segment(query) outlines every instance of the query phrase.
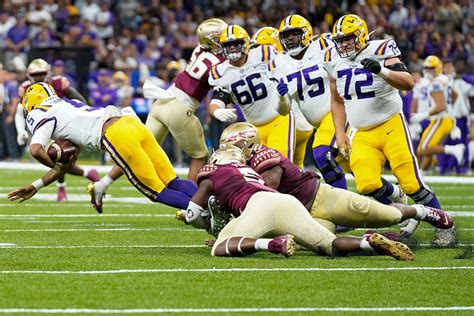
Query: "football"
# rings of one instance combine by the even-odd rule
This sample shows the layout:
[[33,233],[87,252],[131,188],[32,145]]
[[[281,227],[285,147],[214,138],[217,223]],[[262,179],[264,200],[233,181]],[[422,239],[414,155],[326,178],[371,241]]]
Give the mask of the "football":
[[64,139],[58,139],[48,147],[47,153],[50,158],[55,162],[63,163],[67,163],[71,156],[78,154],[79,151],[77,146],[68,140]]

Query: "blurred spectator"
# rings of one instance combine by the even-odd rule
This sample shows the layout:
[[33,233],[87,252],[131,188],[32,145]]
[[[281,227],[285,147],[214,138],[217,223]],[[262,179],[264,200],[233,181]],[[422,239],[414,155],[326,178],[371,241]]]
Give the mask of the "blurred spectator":
[[394,0],[394,8],[392,12],[390,13],[389,18],[389,22],[393,27],[398,28],[402,25],[403,21],[408,18],[408,12],[407,8],[403,7],[403,0]]
[[20,13],[16,17],[16,24],[8,31],[7,36],[6,42],[7,50],[5,53],[5,61],[9,61],[18,56],[23,59],[23,60],[26,65],[27,58],[26,53],[28,49],[30,44],[28,34],[29,36],[29,29],[26,23],[24,15]]
[[16,139],[16,131],[14,123],[14,115],[16,111],[16,104],[13,108],[9,94],[9,90],[7,86],[7,81],[11,80],[12,76],[7,72],[3,70],[3,65],[0,65],[0,160],[8,159],[15,161],[20,158],[20,151]]
[[16,19],[12,16],[7,13],[9,12],[0,12],[0,51],[6,48],[6,41],[8,32],[16,23]]
[[90,102],[91,106],[96,107],[104,107],[108,105],[115,105],[117,101],[117,90],[112,87],[111,77],[111,73],[108,71],[103,69],[98,72],[97,79],[97,83],[96,87],[92,88],[90,91]]
[[73,77],[66,73],[65,69],[65,65],[63,60],[55,60],[52,65],[52,76],[62,76],[64,77],[70,82],[71,86],[76,87],[76,81]]
[[113,36],[113,25],[115,18],[114,13],[110,10],[110,6],[108,2],[104,1],[100,3],[100,12],[96,16],[95,21],[97,36],[102,39],[106,39]]
[[95,1],[91,0],[87,0],[79,7],[80,11],[81,18],[85,21],[93,22],[94,21],[101,10],[99,6]]
[[130,106],[132,98],[134,92],[132,87],[129,83],[129,77],[122,71],[118,71],[114,73],[113,78],[113,83],[112,87],[117,91],[117,101],[115,105],[122,108]]

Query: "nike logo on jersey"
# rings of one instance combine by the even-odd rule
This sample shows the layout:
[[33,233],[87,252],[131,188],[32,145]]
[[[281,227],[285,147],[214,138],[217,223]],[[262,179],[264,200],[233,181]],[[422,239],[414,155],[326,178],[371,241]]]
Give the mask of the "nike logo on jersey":
[[385,133],[388,135],[392,133],[393,131],[393,129],[387,132]]

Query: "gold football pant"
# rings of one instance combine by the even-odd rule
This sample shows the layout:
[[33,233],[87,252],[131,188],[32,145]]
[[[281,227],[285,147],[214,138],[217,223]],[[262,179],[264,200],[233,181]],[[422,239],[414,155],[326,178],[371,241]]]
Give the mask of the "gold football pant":
[[135,118],[125,116],[107,128],[102,138],[102,144],[109,153],[116,164],[120,167],[127,177],[130,182],[143,194],[151,200],[155,202],[159,193],[177,176],[170,161],[165,153],[151,133],[144,125]]
[[419,173],[419,169],[406,122],[403,114],[399,113],[387,121],[369,130],[358,130],[355,135],[352,141],[352,151],[350,157],[350,166],[353,173],[356,185],[357,191],[362,194],[369,194],[382,187],[381,177],[383,168],[387,160],[403,191],[409,195],[419,191],[422,186],[424,186]]
[[249,200],[242,214],[228,223],[220,233],[216,241],[212,250],[213,256],[217,246],[224,241],[232,237],[246,237],[250,238],[273,237],[285,234],[293,234],[297,243],[316,252],[329,255],[333,254],[332,243],[336,236],[312,218],[305,207],[293,196],[274,192],[256,192]]
[[286,157],[292,161],[293,161],[294,150],[295,142],[295,123],[294,116],[291,112],[289,115],[283,116],[279,115],[271,121],[265,124],[260,126],[256,126],[261,140],[261,144],[271,148],[277,150]]

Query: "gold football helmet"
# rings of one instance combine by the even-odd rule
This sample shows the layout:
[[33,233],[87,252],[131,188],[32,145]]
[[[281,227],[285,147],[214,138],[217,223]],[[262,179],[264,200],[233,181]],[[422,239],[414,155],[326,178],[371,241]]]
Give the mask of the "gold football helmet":
[[228,126],[222,133],[220,139],[220,146],[224,147],[231,146],[235,146],[240,148],[243,150],[246,160],[250,159],[250,156],[261,147],[261,143],[257,128],[253,125],[249,123],[245,122],[238,122]]
[[246,160],[242,149],[238,147],[234,146],[223,146],[214,152],[209,159],[209,164],[219,164],[238,163],[245,164]]
[[310,45],[312,41],[313,35],[312,27],[308,20],[301,16],[296,14],[287,16],[281,23],[279,29],[279,38],[282,45],[283,49],[287,52],[292,56],[298,55],[302,50]]
[[368,28],[365,20],[354,14],[347,14],[338,19],[333,26],[332,38],[334,42],[337,51],[342,58],[345,58],[353,56],[362,50],[367,45],[369,38]]
[[27,74],[30,81],[35,82],[40,82],[45,80],[51,68],[50,64],[45,61],[46,60],[40,59],[35,59],[29,63],[27,70]]
[[210,51],[216,54],[221,53],[221,48],[219,44],[219,37],[223,30],[228,26],[226,22],[220,19],[216,18],[212,18],[204,21],[197,27],[197,34],[199,45],[205,49]]
[[431,69],[433,70],[433,75],[436,76],[440,75],[442,72],[443,68],[443,64],[441,60],[437,56],[431,55],[430,54],[423,62],[423,67],[424,71]]
[[53,87],[49,84],[42,82],[38,82],[40,83],[35,83],[30,86],[26,91],[22,99],[21,103],[24,109],[28,113],[34,109],[38,107],[47,99],[51,97],[58,97]]
[[279,39],[279,33],[277,29],[272,27],[263,27],[256,31],[253,35],[251,39],[251,46],[265,45],[266,44],[270,45],[274,47],[278,53],[282,53],[283,49]]
[[228,60],[232,61],[236,61],[248,54],[250,47],[250,40],[249,36],[247,32],[243,27],[236,25],[229,25],[221,34],[219,38],[219,42],[221,46],[224,55]]

